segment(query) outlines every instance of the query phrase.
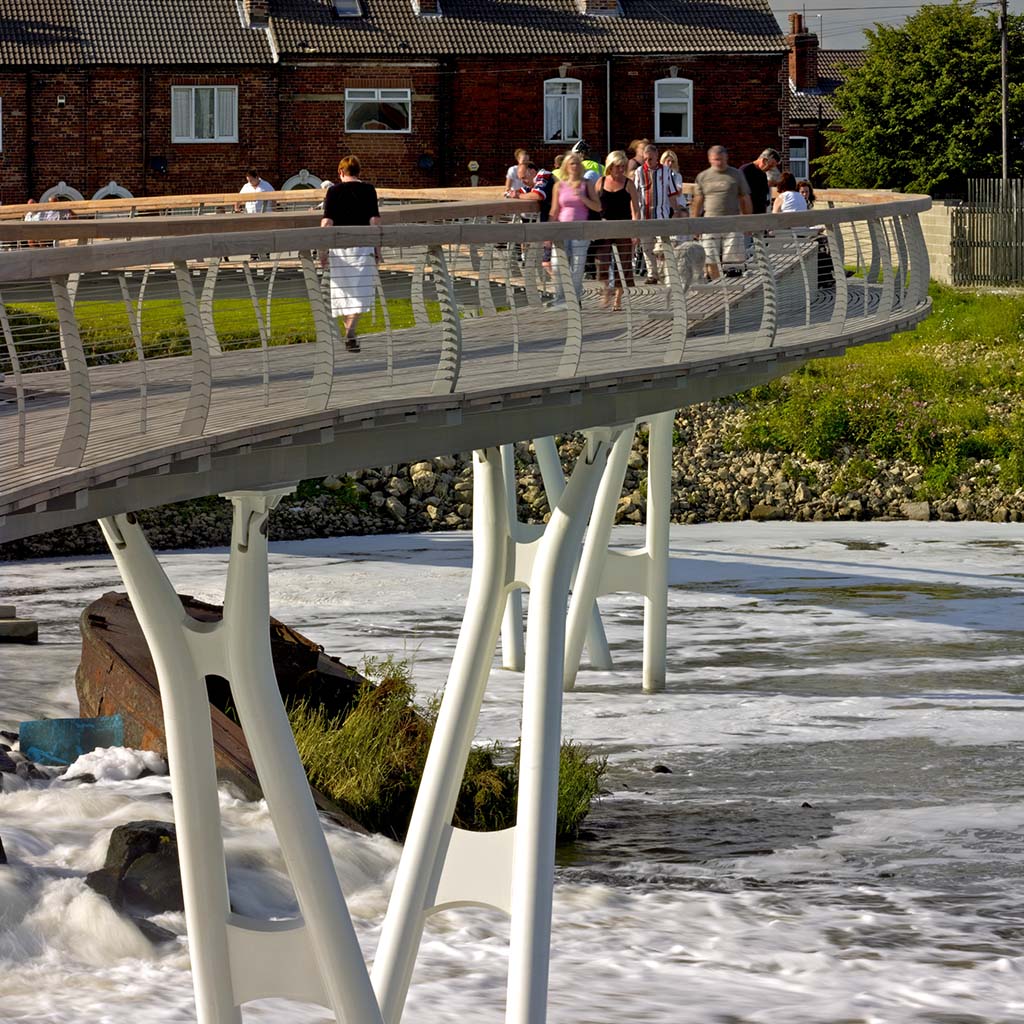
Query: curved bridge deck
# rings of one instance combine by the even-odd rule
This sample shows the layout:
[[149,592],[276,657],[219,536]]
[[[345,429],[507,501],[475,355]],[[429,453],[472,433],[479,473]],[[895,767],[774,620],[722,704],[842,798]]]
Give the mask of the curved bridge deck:
[[[927,314],[927,259],[915,213],[927,200],[911,198],[812,214],[743,218],[744,226],[774,229],[771,238],[756,232],[743,276],[704,282],[700,246],[676,235],[680,221],[635,223],[635,234],[662,242],[662,284],[625,290],[622,312],[602,308],[599,287],[589,280],[575,303],[563,245],[577,234],[598,241],[612,232],[607,224],[446,223],[329,230],[305,228],[164,238],[0,253],[0,321],[5,343],[0,430],[0,540],[119,511],[203,494],[229,486],[255,486],[639,417],[725,394],[785,372],[801,362],[909,328]],[[344,350],[314,251],[328,239],[335,245],[376,243],[384,246],[358,355]],[[555,267],[540,266],[543,241],[555,241]],[[707,219],[700,226],[712,230],[735,223]],[[559,284],[569,301],[553,305]],[[217,487],[206,490],[215,460]]]

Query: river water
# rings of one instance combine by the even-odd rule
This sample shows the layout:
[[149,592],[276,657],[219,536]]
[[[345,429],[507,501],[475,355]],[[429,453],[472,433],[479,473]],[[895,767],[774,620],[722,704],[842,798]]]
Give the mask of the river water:
[[[672,528],[668,690],[652,697],[640,693],[642,600],[627,594],[601,599],[617,668],[611,672],[583,671],[565,706],[565,733],[608,755],[607,794],[594,809],[582,840],[558,854],[549,1020],[563,1024],[1018,1024],[1024,1016],[1024,771],[1020,754],[1024,683],[1024,526],[984,524],[742,524]],[[0,871],[0,1021],[66,1024],[194,1020],[185,940],[156,949],[85,886],[82,876],[102,863],[110,830],[123,821],[170,817],[167,778],[159,775],[132,781],[35,784],[0,794],[0,834],[12,864]],[[386,538],[348,538],[273,545],[272,612],[349,662],[371,653],[409,655],[424,696],[442,687],[469,582],[469,535],[457,534]],[[3,649],[0,659],[0,722],[76,712],[77,615],[88,600],[119,584],[111,559],[95,557],[5,565],[2,597],[41,621],[41,646]],[[508,923],[497,913],[466,909],[436,916],[428,926],[405,1017],[414,1024],[502,1021]],[[232,900],[242,913],[285,917],[296,910],[264,806],[221,793]],[[390,840],[356,837],[330,826],[328,839],[366,951],[372,956],[399,850]],[[219,603],[224,550],[163,556],[179,591]],[[521,676],[494,669],[479,737],[512,740],[517,736]],[[246,1021],[319,1022],[330,1019],[322,1008],[267,999],[246,1007]],[[156,922],[181,935],[181,915],[165,915]],[[615,543],[639,543],[639,530],[621,528]]]

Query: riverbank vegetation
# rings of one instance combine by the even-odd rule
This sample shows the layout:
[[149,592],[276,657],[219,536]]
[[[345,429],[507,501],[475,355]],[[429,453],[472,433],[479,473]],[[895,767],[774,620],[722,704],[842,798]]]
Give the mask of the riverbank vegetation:
[[1024,485],[1024,295],[972,294],[933,284],[934,314],[915,329],[884,343],[857,347],[841,358],[812,361],[798,371],[738,396],[743,414],[729,441],[732,447],[805,456],[811,459],[857,463],[857,475],[870,477],[876,464],[885,460],[903,460],[921,468],[920,498],[929,499],[943,495],[964,472],[982,473],[1007,491]]
[[[367,679],[348,715],[332,717],[314,702],[300,701],[289,706],[289,717],[301,758],[311,783],[366,828],[404,840],[435,726],[440,703],[436,699],[421,707],[415,703],[409,662],[403,659],[365,659],[362,670]],[[514,826],[518,780],[518,749],[492,743],[472,747],[457,800],[453,824],[462,828],[481,832]],[[568,741],[561,746],[557,831],[560,840],[574,839],[598,792],[607,761],[577,744]]]

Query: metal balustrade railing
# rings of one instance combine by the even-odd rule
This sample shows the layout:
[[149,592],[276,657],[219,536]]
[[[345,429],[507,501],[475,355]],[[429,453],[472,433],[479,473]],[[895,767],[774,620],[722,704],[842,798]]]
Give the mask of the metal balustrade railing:
[[[390,223],[377,228],[285,227],[271,230],[182,233],[176,225],[161,236],[0,252],[0,418],[0,514],[41,493],[47,480],[83,468],[127,464],[200,440],[273,437],[278,423],[334,409],[357,414],[420,396],[498,394],[505,390],[664,366],[714,366],[716,361],[763,358],[789,347],[877,340],[919,320],[927,311],[928,260],[917,215],[930,203],[926,197],[892,197],[891,201],[776,216],[629,223],[625,230],[657,252],[657,286],[632,268],[634,247],[616,222],[530,223],[532,205],[504,202],[419,209],[432,223]],[[692,237],[696,227],[706,236],[743,231],[746,256],[739,275]],[[625,283],[618,312],[580,254],[584,242],[604,275]],[[359,309],[357,353],[345,347],[343,314]]]

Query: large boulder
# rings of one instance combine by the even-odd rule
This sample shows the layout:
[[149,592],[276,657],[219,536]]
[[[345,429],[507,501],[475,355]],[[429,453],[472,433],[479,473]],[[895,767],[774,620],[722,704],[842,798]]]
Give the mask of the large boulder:
[[7,864],[7,859],[3,845],[2,840],[0,840],[0,864]]
[[169,911],[180,911],[184,908],[174,824],[156,821],[139,821],[116,827],[112,833],[104,867],[89,874],[86,879],[88,885],[109,900],[115,908],[133,917],[145,917]]

